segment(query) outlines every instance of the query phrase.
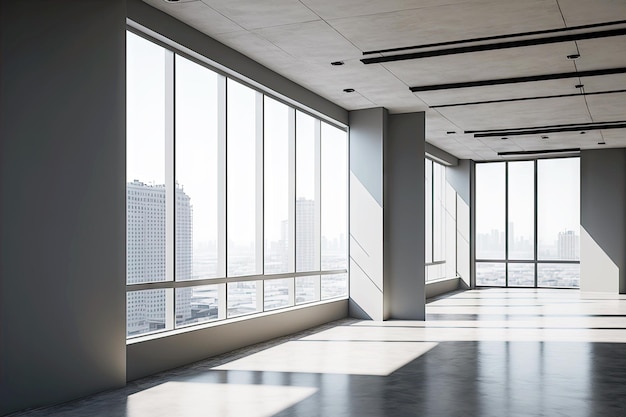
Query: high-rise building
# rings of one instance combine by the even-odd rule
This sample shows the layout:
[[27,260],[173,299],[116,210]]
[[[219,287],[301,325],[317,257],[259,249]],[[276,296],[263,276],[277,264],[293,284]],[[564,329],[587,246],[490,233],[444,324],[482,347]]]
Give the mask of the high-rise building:
[[570,230],[566,230],[558,233],[558,258],[565,260],[575,260],[579,259],[579,237],[574,231]]
[[311,271],[319,269],[319,265],[315,265],[315,201],[301,198],[297,198],[296,203],[296,271]]
[[[127,284],[134,284],[167,280],[166,261],[166,189],[164,185],[150,185],[136,180],[127,184]],[[128,291],[127,302],[128,306],[127,335],[146,333],[165,327],[166,307],[166,290]],[[193,254],[192,249],[192,208],[189,197],[182,188],[177,186],[176,191],[175,255],[175,272],[177,281],[192,279]],[[175,289],[177,322],[191,318],[191,288]]]

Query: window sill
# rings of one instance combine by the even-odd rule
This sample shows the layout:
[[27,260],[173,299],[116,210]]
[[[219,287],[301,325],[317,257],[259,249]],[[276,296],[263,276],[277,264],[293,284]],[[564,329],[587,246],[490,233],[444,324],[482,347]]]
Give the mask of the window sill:
[[126,340],[126,345],[132,345],[181,334],[236,323],[243,321],[299,310],[305,308],[327,304],[348,299],[347,296],[332,298],[320,301],[305,303],[294,306],[261,312],[248,314],[227,319],[217,320],[195,325],[190,325],[175,329],[134,337]]

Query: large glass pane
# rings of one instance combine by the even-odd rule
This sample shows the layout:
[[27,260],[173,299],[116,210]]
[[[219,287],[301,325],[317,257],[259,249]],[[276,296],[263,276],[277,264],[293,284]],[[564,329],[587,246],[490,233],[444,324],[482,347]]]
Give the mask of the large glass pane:
[[538,211],[538,259],[545,260],[579,260],[580,208],[580,183],[579,158],[561,158],[563,159],[543,160],[538,160],[538,191],[537,195]]
[[545,263],[539,263],[537,267],[537,271],[538,287],[570,287],[574,288],[579,286],[580,276],[580,264],[577,263],[573,264]]
[[172,289],[155,289],[153,290],[148,290],[130,291],[126,293],[127,315],[127,337],[133,337],[166,330],[166,305],[168,301],[168,293],[171,294]]
[[494,263],[476,262],[476,286],[506,286],[506,279],[505,272],[506,263]]
[[127,284],[133,284],[166,280],[166,180],[165,175],[166,147],[166,65],[168,53],[165,49],[127,31],[127,164],[126,168],[127,182]]
[[234,317],[242,315],[249,314],[261,311],[262,307],[263,293],[263,281],[259,280],[250,281],[227,283],[227,317]]
[[505,162],[485,163],[476,164],[476,259],[505,259]]
[[321,133],[321,270],[343,269],[347,268],[347,139],[346,132],[322,122]]
[[425,263],[431,263],[433,260],[433,250],[432,246],[433,236],[433,227],[432,223],[433,219],[433,212],[432,214],[433,206],[433,176],[432,161],[426,159],[425,162]]
[[290,192],[290,113],[289,107],[266,96],[264,100],[264,218],[264,239],[265,243],[264,256],[264,274],[293,272],[293,257],[292,253],[293,241],[293,231]]
[[264,309],[265,311],[292,306],[293,304],[294,282],[294,278],[285,278],[283,279],[272,279],[264,281]]
[[508,285],[511,286],[534,287],[535,265],[534,263],[508,263]]
[[533,260],[534,258],[534,181],[534,161],[508,162],[508,258],[514,260]]
[[426,273],[425,278],[426,282],[444,278],[446,277],[446,263],[438,263],[436,264],[426,265],[425,272]]
[[317,196],[319,185],[319,178],[316,168],[316,155],[319,155],[319,144],[316,140],[316,127],[320,124],[314,118],[297,110],[296,115],[296,204],[295,208],[296,222],[296,271],[301,272],[319,270],[320,266],[319,260],[320,252],[319,241],[320,237],[319,215],[319,202]]
[[348,292],[348,280],[346,272],[341,274],[323,275],[321,277],[321,300],[338,297],[347,296]]
[[228,245],[227,276],[257,275],[262,273],[262,261],[261,256],[262,242],[258,241],[260,224],[258,205],[262,193],[260,166],[258,155],[262,152],[257,125],[258,107],[257,92],[228,78],[227,85],[227,226]]
[[316,301],[320,301],[320,275],[314,276],[304,276],[295,278],[296,296],[295,303],[299,304]]
[[179,292],[184,291],[186,297],[189,297],[190,313],[188,317],[176,315],[176,327],[181,327],[193,324],[198,324],[219,319],[224,317],[224,312],[220,311],[223,301],[223,296],[225,284],[216,284],[212,285],[199,286],[188,288],[180,288],[176,289],[177,297]]
[[175,155],[176,185],[176,280],[203,279],[224,276],[225,271],[217,266],[223,264],[219,251],[220,245],[218,207],[221,196],[219,192],[219,177],[218,110],[218,74],[179,56],[176,56],[176,151]]
[[432,230],[433,236],[433,261],[436,262],[445,260],[445,217],[446,219],[445,210],[445,167],[442,165],[437,163],[433,163],[433,226]]

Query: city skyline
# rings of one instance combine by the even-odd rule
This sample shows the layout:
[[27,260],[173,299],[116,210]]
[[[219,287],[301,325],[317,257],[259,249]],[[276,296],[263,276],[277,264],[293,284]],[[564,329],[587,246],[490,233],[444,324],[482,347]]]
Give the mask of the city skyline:
[[[127,285],[168,280],[166,268],[166,186],[162,184],[148,184],[137,180],[127,183]],[[206,285],[198,287],[174,289],[176,327],[204,321],[250,313],[258,310],[257,289],[258,281],[228,284],[229,294],[227,312],[219,313],[220,291],[217,285]],[[209,277],[218,277],[217,242],[193,242],[194,212],[191,198],[186,194],[182,185],[176,184],[175,247],[175,281],[181,281],[206,278],[206,271],[216,271]],[[296,263],[298,272],[320,270],[321,253],[327,253],[326,269],[345,269],[346,242],[344,233],[332,240],[322,238],[318,240],[319,250],[316,256],[314,246],[314,222],[315,201],[300,198],[296,203]],[[165,328],[167,319],[167,289],[133,291],[127,292],[127,334],[131,336],[158,331]],[[288,287],[276,285],[281,280],[272,280],[270,285],[264,289],[263,308],[272,309],[284,306],[289,302]],[[331,280],[326,287],[327,296],[341,295],[345,290],[345,274],[336,277],[332,275],[325,276],[326,281]],[[296,289],[299,302],[309,301],[315,298],[316,291],[307,280],[300,280],[300,285]],[[236,274],[244,270],[249,261],[246,252],[238,248],[242,258],[230,257],[230,272]],[[281,265],[287,257],[284,235],[280,239],[269,242],[269,246],[275,250],[269,254],[277,256]],[[272,274],[272,263],[266,260],[264,274]],[[316,258],[318,263],[317,269],[314,264]],[[204,246],[206,251],[197,250]]]

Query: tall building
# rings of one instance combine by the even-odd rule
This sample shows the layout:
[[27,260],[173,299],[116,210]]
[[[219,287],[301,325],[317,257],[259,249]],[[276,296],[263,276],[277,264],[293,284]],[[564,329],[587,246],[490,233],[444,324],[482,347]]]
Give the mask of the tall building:
[[558,258],[565,260],[575,260],[579,259],[579,236],[575,232],[571,230],[566,230],[568,231],[559,232],[558,237],[558,241],[557,245],[558,249]]
[[315,234],[315,201],[301,198],[297,198],[296,203],[296,271],[310,271],[319,269],[319,265],[315,265],[315,247],[316,243]]
[[[167,280],[166,261],[166,189],[164,185],[151,185],[135,180],[127,184],[127,284],[135,284]],[[128,311],[127,324],[127,335],[133,335],[153,331],[165,327],[167,290],[162,290],[130,291],[127,296]],[[192,243],[192,207],[189,198],[181,187],[176,186],[175,261],[176,280],[187,280],[192,278],[192,264],[193,260]],[[176,317],[177,323],[191,318],[191,288],[175,289],[176,305]]]

